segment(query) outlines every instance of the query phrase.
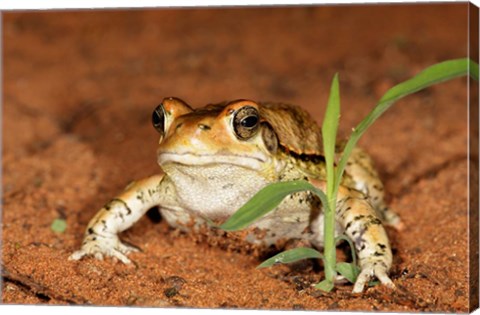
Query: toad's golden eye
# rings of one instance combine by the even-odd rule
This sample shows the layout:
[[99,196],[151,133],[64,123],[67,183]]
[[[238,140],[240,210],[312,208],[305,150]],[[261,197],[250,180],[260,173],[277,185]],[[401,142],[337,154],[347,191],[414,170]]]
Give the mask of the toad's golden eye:
[[233,128],[235,133],[238,138],[242,140],[246,140],[250,138],[255,135],[258,130],[259,124],[259,117],[258,110],[252,106],[247,105],[237,110],[234,114],[233,121]]
[[159,132],[161,136],[163,136],[165,132],[165,111],[162,104],[159,104],[155,109],[152,114],[152,123],[155,129]]

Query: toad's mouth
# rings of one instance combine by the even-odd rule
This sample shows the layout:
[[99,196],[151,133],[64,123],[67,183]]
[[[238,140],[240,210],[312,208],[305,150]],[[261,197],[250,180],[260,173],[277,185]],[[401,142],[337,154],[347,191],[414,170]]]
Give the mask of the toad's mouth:
[[225,164],[234,165],[257,170],[262,169],[262,166],[268,161],[267,157],[259,155],[258,156],[230,154],[207,154],[183,153],[162,152],[157,155],[158,156],[157,161],[160,166],[172,163],[195,166],[204,166]]

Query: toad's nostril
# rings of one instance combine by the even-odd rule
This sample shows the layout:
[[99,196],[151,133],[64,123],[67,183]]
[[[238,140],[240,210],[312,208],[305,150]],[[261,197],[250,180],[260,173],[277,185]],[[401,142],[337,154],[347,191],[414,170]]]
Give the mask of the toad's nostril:
[[198,124],[199,129],[204,130],[210,130],[211,128],[211,127],[205,124]]

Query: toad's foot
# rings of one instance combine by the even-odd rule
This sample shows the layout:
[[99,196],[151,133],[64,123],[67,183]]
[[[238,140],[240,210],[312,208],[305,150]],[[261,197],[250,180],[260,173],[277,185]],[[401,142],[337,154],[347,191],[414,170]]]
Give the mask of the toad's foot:
[[74,252],[69,258],[69,260],[79,260],[85,256],[92,256],[99,260],[103,260],[104,256],[108,256],[113,257],[121,261],[126,264],[132,263],[131,261],[126,255],[130,253],[139,251],[137,248],[123,244],[116,235],[105,236],[96,234],[97,235],[90,235],[85,238],[80,250]]
[[398,231],[403,231],[405,228],[405,226],[398,215],[394,211],[387,207],[383,210],[383,216],[385,224],[390,226],[397,230]]
[[352,293],[358,293],[362,292],[365,286],[371,279],[375,277],[384,285],[394,290],[395,286],[391,280],[388,275],[388,269],[384,263],[380,261],[368,261],[363,264],[361,272],[358,276],[353,289]]

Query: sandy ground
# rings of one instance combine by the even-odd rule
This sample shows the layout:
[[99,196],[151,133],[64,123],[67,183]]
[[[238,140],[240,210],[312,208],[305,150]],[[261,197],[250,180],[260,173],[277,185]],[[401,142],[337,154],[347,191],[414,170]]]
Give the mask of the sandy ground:
[[[397,288],[396,293],[378,285],[359,295],[351,294],[352,285],[339,286],[331,293],[320,293],[309,286],[322,278],[322,269],[314,262],[256,270],[259,258],[236,251],[230,251],[173,230],[153,216],[143,218],[121,238],[142,248],[143,252],[130,255],[136,266],[128,266],[109,260],[67,261],[68,256],[80,246],[86,224],[99,208],[131,181],[159,172],[155,157],[157,134],[150,123],[151,112],[164,96],[179,96],[195,106],[238,98],[290,102],[304,107],[321,123],[332,76],[340,72],[342,105],[341,130],[345,135],[373,106],[378,98],[389,88],[437,61],[467,56],[467,4],[462,4],[213,9],[186,9],[56,12],[12,12],[3,14],[3,157],[2,302],[28,304],[75,304],[226,308],[393,311],[467,312],[469,303],[467,187],[467,83],[463,78],[436,86],[399,102],[367,132],[360,144],[373,156],[386,186],[389,204],[400,214],[407,227],[402,233],[388,229],[395,257],[391,276]],[[64,233],[55,233],[50,226],[56,218],[66,219],[67,227]]]

